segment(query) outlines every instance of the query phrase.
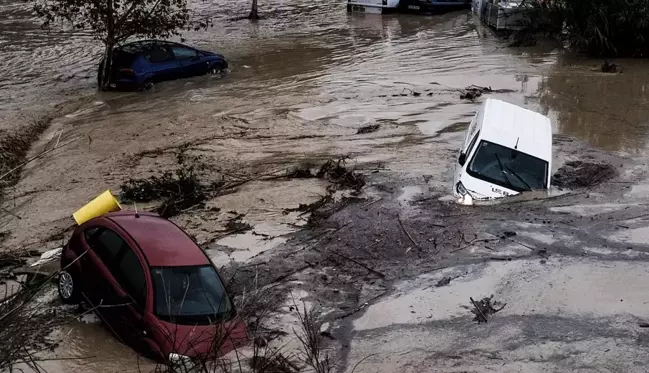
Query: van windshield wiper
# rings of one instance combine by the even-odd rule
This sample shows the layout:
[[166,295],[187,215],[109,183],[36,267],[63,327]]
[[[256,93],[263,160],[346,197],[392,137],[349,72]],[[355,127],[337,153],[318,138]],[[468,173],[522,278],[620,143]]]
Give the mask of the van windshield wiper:
[[504,168],[508,171],[524,184],[528,191],[532,191],[532,189],[528,183],[524,181],[522,177],[508,167],[506,167]]
[[496,158],[499,165],[500,170],[509,186],[511,186],[512,188],[516,188],[515,187],[511,182],[508,177],[507,174],[498,154],[497,153],[493,153]]

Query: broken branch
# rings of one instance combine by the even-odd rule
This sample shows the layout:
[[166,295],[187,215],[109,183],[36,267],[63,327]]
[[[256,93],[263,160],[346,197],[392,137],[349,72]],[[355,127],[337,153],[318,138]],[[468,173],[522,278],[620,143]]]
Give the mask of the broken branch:
[[401,220],[399,215],[397,215],[398,220],[399,224],[403,231],[409,239],[413,244],[416,247],[420,249],[421,248],[415,241],[405,228]]

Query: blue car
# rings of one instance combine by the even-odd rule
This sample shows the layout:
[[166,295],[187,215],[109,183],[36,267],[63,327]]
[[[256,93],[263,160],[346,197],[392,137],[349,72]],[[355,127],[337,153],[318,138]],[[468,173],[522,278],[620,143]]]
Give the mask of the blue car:
[[[180,44],[171,42],[154,40],[144,40],[130,43],[117,47],[114,51],[109,84],[108,88],[121,89],[149,89],[157,82],[220,72],[228,68],[228,63],[222,55],[193,48]],[[101,87],[103,71],[103,59],[98,68],[98,83]]]

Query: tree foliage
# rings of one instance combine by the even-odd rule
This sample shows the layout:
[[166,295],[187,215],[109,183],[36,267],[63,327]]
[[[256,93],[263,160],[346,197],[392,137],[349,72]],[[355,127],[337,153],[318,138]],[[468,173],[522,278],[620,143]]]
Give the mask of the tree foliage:
[[159,38],[164,38],[177,35],[179,31],[187,27],[190,20],[190,13],[188,9],[186,0],[36,0],[34,7],[35,11],[44,21],[43,25],[47,27],[54,23],[68,24],[76,29],[91,31],[96,38],[107,44],[117,44],[133,36]]
[[48,27],[54,24],[66,25],[78,30],[85,30],[91,32],[95,38],[103,42],[105,47],[103,70],[103,80],[101,84],[104,88],[108,83],[110,67],[114,47],[132,37],[159,38],[166,38],[177,35],[183,30],[190,28],[197,29],[209,27],[209,20],[196,21],[191,19],[191,13],[187,5],[187,0],[35,0],[34,9],[37,15],[43,19],[43,26]]
[[621,56],[644,57],[649,56],[649,0],[536,0],[526,0],[538,6],[544,8],[554,22],[562,37],[566,39],[572,48],[598,56]]

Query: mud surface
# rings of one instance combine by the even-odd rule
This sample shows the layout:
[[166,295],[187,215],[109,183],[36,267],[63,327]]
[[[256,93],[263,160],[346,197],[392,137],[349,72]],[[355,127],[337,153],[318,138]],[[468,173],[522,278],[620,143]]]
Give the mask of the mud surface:
[[611,179],[618,174],[614,166],[610,164],[602,164],[579,161],[569,161],[564,164],[554,175],[552,180],[553,184],[559,187],[572,188],[581,188],[592,187]]
[[[230,60],[231,72],[223,78],[197,78],[159,84],[150,93],[95,93],[93,86],[97,46],[85,34],[40,30],[23,3],[0,3],[0,52],[7,68],[0,72],[0,107],[4,127],[19,126],[31,110],[49,110],[55,103],[70,100],[80,108],[54,120],[27,156],[36,155],[59,141],[71,143],[26,166],[15,186],[6,190],[0,218],[1,244],[8,251],[58,248],[75,226],[70,214],[109,187],[117,194],[127,180],[150,180],[167,172],[177,182],[178,150],[201,159],[200,185],[230,184],[229,192],[201,194],[199,203],[184,205],[171,217],[204,247],[237,293],[252,285],[273,287],[273,296],[285,301],[268,322],[269,343],[296,349],[294,304],[303,302],[321,309],[331,353],[340,358],[339,371],[347,371],[366,358],[355,372],[470,371],[485,367],[499,371],[590,371],[620,366],[631,372],[646,364],[646,336],[634,329],[640,319],[649,318],[643,308],[646,274],[642,268],[649,252],[646,201],[649,185],[645,162],[648,118],[646,88],[649,69],[643,61],[622,61],[624,74],[599,72],[601,61],[581,60],[545,45],[522,49],[508,48],[463,11],[430,17],[347,15],[343,3],[291,1],[259,3],[265,18],[258,22],[229,20],[248,12],[248,3],[195,4],[200,12],[216,13],[218,28],[184,35],[189,44],[224,53]],[[486,206],[457,206],[449,195],[453,166],[465,129],[484,96],[500,98],[550,115],[555,130],[553,171],[563,170],[563,191],[551,190],[550,195],[530,193]],[[153,370],[151,362],[142,361],[110,335],[94,318],[74,321],[52,331],[51,340],[63,339],[52,355],[71,359],[44,362],[49,372],[95,372]],[[466,306],[492,296],[508,306],[478,325]],[[587,169],[573,161],[612,165],[615,172]],[[462,101],[466,87],[491,88]],[[138,209],[156,210],[159,200],[137,202]],[[327,177],[313,177],[332,159]],[[342,171],[337,159],[346,159]]]

